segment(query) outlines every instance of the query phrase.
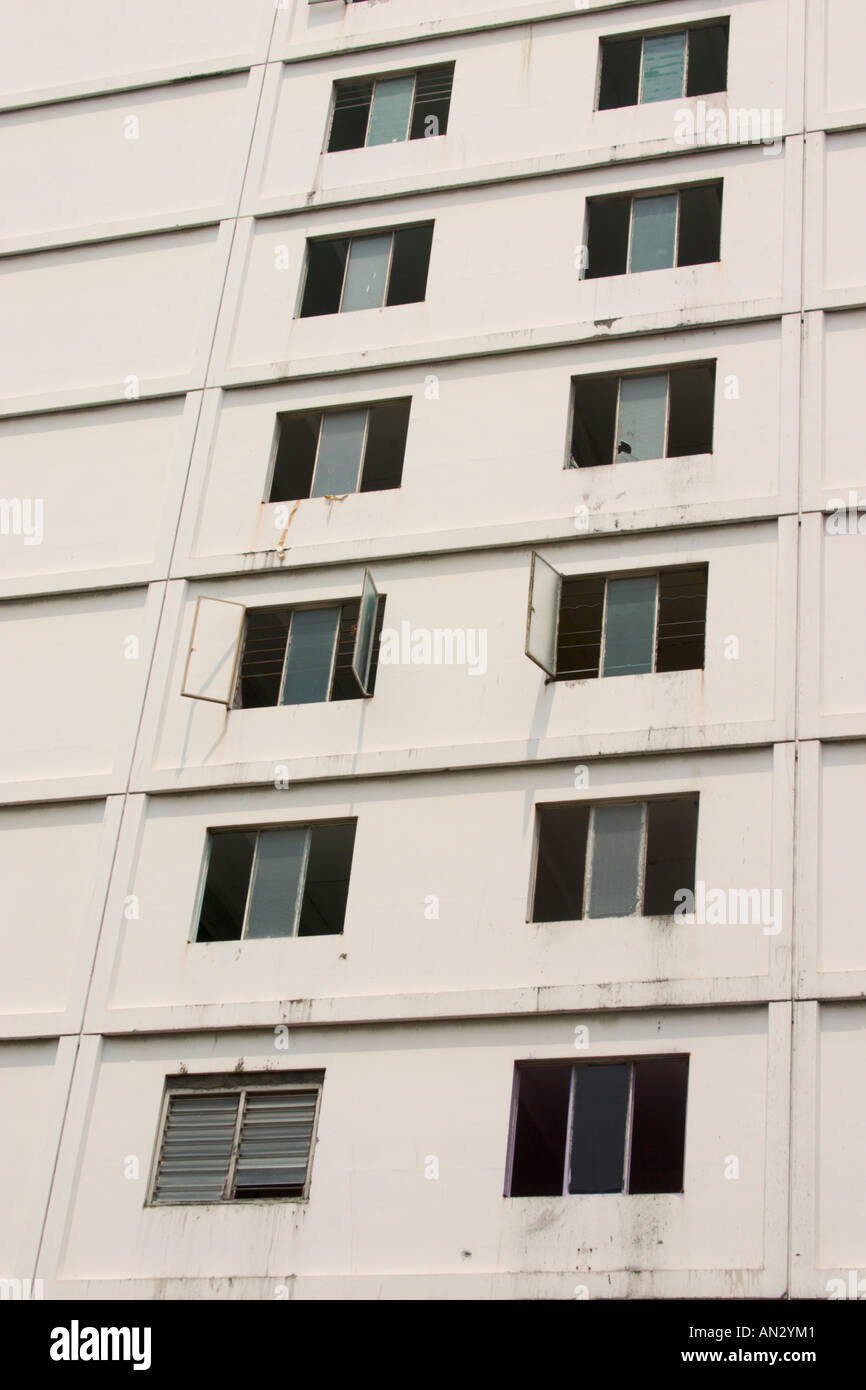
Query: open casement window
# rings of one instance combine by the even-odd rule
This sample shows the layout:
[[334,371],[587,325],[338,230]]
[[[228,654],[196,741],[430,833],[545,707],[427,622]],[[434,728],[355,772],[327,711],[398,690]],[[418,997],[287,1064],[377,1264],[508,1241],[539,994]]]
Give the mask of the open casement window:
[[712,453],[716,367],[714,362],[643,374],[575,378],[573,382],[571,443],[567,467],[593,467],[622,462],[650,460]]
[[722,182],[716,181],[658,194],[645,194],[589,200],[588,209],[587,264],[584,278],[598,278],[714,262],[720,258]]
[[576,680],[702,668],[704,660],[708,569],[707,565],[676,568],[646,575],[598,575],[564,576],[534,553],[529,588],[526,653],[553,680]]
[[645,34],[602,40],[598,103],[599,110],[722,92],[726,90],[729,34],[729,20],[671,32]]
[[168,1083],[151,1191],[151,1204],[181,1204],[305,1198],[308,1194],[310,1165],[324,1073],[296,1073],[281,1079],[276,1072],[250,1073],[239,1082],[238,1076],[174,1078]]
[[558,1061],[516,1063],[505,1196],[511,1197],[607,1194],[681,1193],[683,1189],[689,1057],[682,1055],[578,1063]]
[[425,298],[434,224],[426,223],[373,234],[309,241],[305,284],[299,317],[309,317],[419,302]]
[[399,399],[356,408],[321,411],[302,411],[278,416],[277,430],[268,500],[272,503],[313,497],[340,496],[354,492],[380,491],[400,487],[411,403],[411,399]]
[[698,796],[691,794],[635,802],[557,803],[538,807],[536,861],[531,921],[544,922],[632,916],[672,916],[681,899],[675,896],[685,888],[694,893],[698,814]]
[[238,657],[244,623],[245,607],[237,602],[200,597],[197,601],[181,692],[183,696],[229,705],[235,686]]
[[333,111],[327,149],[331,152],[380,144],[436,137],[447,132],[454,68],[453,62],[409,73],[345,81],[335,84]]
[[273,607],[247,611],[243,649],[233,707],[237,709],[363,698],[373,695],[378,658],[379,640],[384,613],[384,599],[379,598],[369,572],[365,570],[361,599],[334,606],[294,609]]
[[246,609],[244,605],[204,598],[198,602],[181,694],[240,709],[371,697],[374,691],[381,629],[384,616],[384,599],[377,594],[371,575],[365,569],[361,598],[338,605],[308,608],[273,607]]
[[356,828],[355,820],[301,826],[211,831],[208,836],[206,873],[195,938],[199,942],[296,936],[335,935],[343,931]]

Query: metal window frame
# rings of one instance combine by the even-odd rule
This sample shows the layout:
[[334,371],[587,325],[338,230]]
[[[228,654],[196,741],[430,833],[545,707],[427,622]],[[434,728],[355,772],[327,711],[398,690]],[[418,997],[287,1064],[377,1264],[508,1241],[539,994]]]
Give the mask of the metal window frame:
[[[229,600],[218,598],[205,594],[201,594],[197,596],[181,685],[181,696],[224,705],[228,714],[233,709],[242,660],[242,654],[246,638],[246,616],[249,610],[246,605],[237,600]],[[218,603],[242,608],[244,614],[242,631],[235,645],[233,668],[228,682],[229,696],[227,701],[210,696],[187,694],[184,689],[186,685],[194,648],[193,644],[198,622],[200,607],[203,601]]]
[[598,922],[617,920],[616,918],[591,917],[589,911],[593,864],[595,849],[595,813],[598,807],[637,805],[641,806],[641,822],[638,853],[638,867],[637,898],[635,911],[626,916],[637,918],[642,917],[645,894],[646,861],[648,834],[648,803],[646,799],[634,798],[616,799],[610,798],[592,802],[589,807],[582,899],[583,913],[580,920]]
[[[321,1079],[279,1083],[271,1081],[233,1086],[222,1082],[211,1086],[194,1084],[182,1086],[166,1084],[162,1098],[154,1153],[144,1206],[157,1208],[166,1207],[213,1206],[235,1201],[278,1202],[295,1202],[308,1200],[311,1180],[312,1160],[316,1143],[324,1080],[323,1074]],[[236,1195],[236,1178],[241,1136],[247,1096],[253,1090],[256,1094],[316,1091],[316,1096],[303,1192],[297,1196],[261,1197],[253,1199],[239,1199]],[[220,1197],[207,1201],[157,1200],[156,1192],[165,1144],[166,1126],[172,1099],[178,1096],[207,1096],[228,1095],[237,1096],[238,1102],[232,1145],[227,1166],[226,1177]],[[204,1082],[208,1079],[204,1075],[200,1080]]]
[[604,679],[604,664],[606,652],[608,615],[608,596],[610,580],[649,577],[654,575],[656,579],[656,595],[652,653],[652,664],[651,671],[643,674],[652,674],[656,673],[659,611],[659,577],[661,570],[650,569],[609,573],[604,575],[605,588],[599,661],[599,673],[597,679]]

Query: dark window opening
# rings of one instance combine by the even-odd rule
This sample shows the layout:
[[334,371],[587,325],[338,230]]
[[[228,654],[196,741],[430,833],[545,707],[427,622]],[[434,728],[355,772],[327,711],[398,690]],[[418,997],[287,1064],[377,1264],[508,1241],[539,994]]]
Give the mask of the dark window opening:
[[603,42],[598,109],[611,109],[638,104],[643,41],[641,37]]
[[214,831],[209,833],[207,871],[195,941],[204,942],[295,936],[340,934],[343,930],[355,834],[355,820],[340,823],[243,831]]
[[240,1086],[234,1076],[174,1078],[170,1084],[155,1170],[151,1200],[153,1204],[208,1203],[247,1200],[303,1198],[307,1190],[315,1124],[323,1073],[294,1073],[279,1085],[277,1073],[248,1073]]
[[578,1064],[563,1062],[515,1064],[516,1103],[511,1136],[511,1170],[505,1193],[510,1197],[607,1194],[680,1193],[683,1189],[689,1056],[682,1055]]
[[661,572],[659,577],[658,623],[655,668],[658,673],[702,668],[704,664],[708,570],[707,565]]
[[331,152],[372,145],[435,137],[446,134],[455,66],[452,62],[423,69],[415,73],[345,81],[336,83],[331,127],[327,149]]
[[563,578],[562,584],[556,654],[556,671],[558,677],[576,679],[592,678],[598,676],[601,650],[606,580],[601,576],[574,576]]
[[588,208],[587,263],[584,278],[596,278],[714,262],[720,259],[722,183],[717,182],[660,194],[646,194],[589,200]]
[[721,22],[673,32],[654,33],[602,41],[598,110],[604,110],[725,91],[727,83],[729,24],[727,19]]
[[566,921],[628,916],[671,916],[681,901],[674,896],[684,888],[694,893],[698,814],[698,796],[690,794],[638,802],[565,803],[538,807],[536,867],[531,921],[536,922]]
[[353,409],[326,411],[303,411],[278,416],[276,445],[272,478],[268,499],[271,503],[312,497],[382,490],[400,487],[411,403],[411,399],[400,399]]
[[619,462],[657,459],[712,452],[715,381],[715,363],[709,363],[650,374],[574,378],[573,386],[572,435],[568,467],[595,467]]
[[311,317],[422,301],[425,297],[433,232],[433,223],[349,238],[335,238],[308,242],[307,272],[299,317]]
[[273,607],[247,610],[244,640],[233,709],[243,709],[364,698],[375,690],[381,631],[384,615],[384,596],[378,596],[366,692],[361,689],[351,667],[359,645],[358,631],[359,603],[358,599],[339,606],[299,609]]
[[686,95],[690,97],[726,91],[727,77],[729,34],[729,20],[721,23],[699,27],[689,31],[688,77]]
[[722,190],[721,182],[682,189],[680,195],[679,238],[677,264],[682,267],[718,261],[720,257],[720,245]]

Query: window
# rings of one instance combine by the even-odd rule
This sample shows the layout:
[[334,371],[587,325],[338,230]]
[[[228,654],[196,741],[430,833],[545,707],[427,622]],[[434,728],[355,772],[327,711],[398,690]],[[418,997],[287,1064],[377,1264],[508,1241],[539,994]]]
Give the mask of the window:
[[432,222],[369,235],[309,241],[306,278],[300,313],[300,318],[424,301],[425,297],[433,228]]
[[704,660],[708,567],[704,565],[664,570],[655,574],[604,576],[563,576],[534,552],[530,580],[526,652],[552,679],[587,679],[703,668]]
[[674,32],[646,34],[602,41],[598,110],[608,109],[719,92],[726,90],[729,31],[729,21]]
[[347,81],[335,84],[333,111],[327,148],[329,152],[374,145],[435,137],[446,134],[453,80],[454,62],[423,69],[413,73]]
[[612,917],[673,915],[678,902],[675,896],[682,888],[694,892],[698,807],[696,794],[634,802],[558,803],[538,807],[536,862],[532,914],[532,922],[566,921]]
[[324,1073],[294,1073],[281,1078],[274,1072],[224,1076],[170,1078],[167,1085],[161,1133],[151,1190],[151,1204],[203,1203],[307,1197],[310,1163]]
[[408,398],[353,409],[297,412],[278,416],[277,432],[268,502],[391,489],[400,486],[411,402]]
[[338,935],[343,931],[354,844],[356,821],[263,829],[240,829],[208,832],[206,875],[195,940],[204,942],[296,936]]
[[383,612],[373,588],[368,599],[339,606],[293,609],[274,607],[248,610],[244,643],[234,708],[252,708],[361,698],[373,693],[378,656],[378,638]]
[[722,198],[722,182],[694,185],[672,192],[590,200],[588,207],[588,222],[586,278],[595,278],[714,262],[719,260]]
[[371,697],[374,690],[384,606],[369,572],[365,570],[360,599],[326,607],[294,608],[274,606],[248,610],[240,603],[203,596],[197,600],[181,693],[187,697],[218,703],[236,709]]
[[510,1139],[506,1195],[512,1197],[627,1193],[679,1193],[683,1191],[686,1109],[689,1059],[686,1055],[574,1064],[567,1062],[528,1062],[516,1064],[514,1117]]
[[712,452],[715,384],[715,363],[705,363],[654,373],[618,376],[582,377],[574,379],[571,442],[567,467],[591,467],[629,461],[655,460]]

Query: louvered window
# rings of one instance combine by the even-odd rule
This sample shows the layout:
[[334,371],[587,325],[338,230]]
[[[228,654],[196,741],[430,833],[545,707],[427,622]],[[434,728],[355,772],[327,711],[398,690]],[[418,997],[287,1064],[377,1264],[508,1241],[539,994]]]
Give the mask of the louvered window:
[[272,1073],[260,1080],[252,1076],[243,1088],[198,1090],[170,1089],[168,1096],[164,1125],[153,1187],[152,1203],[207,1203],[244,1200],[302,1198],[306,1193],[320,1089],[320,1084],[275,1088]]

